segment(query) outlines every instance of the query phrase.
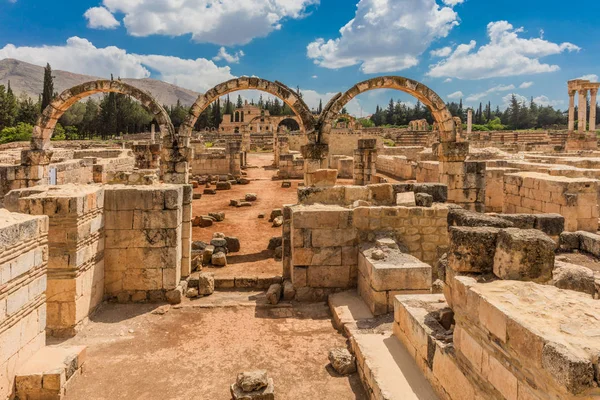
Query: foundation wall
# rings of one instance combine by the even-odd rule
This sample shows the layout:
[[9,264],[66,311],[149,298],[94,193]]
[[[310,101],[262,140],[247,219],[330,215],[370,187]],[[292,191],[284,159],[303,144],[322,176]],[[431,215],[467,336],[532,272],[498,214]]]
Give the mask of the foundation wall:
[[285,154],[279,156],[279,171],[278,176],[282,179],[302,179],[304,176],[304,160],[300,158],[295,157],[294,154]]
[[0,210],[0,398],[10,398],[13,394],[14,378],[17,370],[36,352],[45,346],[46,310],[46,273],[48,258],[48,218],[44,216],[34,216],[11,213],[6,210]]
[[131,186],[115,185],[107,187],[105,193],[105,296],[116,297],[121,301],[154,301],[163,300],[167,291],[174,290],[181,281],[183,252],[183,229],[184,189],[182,185],[161,184],[149,186]]
[[503,213],[554,213],[562,215],[565,219],[565,231],[580,231],[598,232],[598,187],[599,181],[585,178],[569,178],[531,172],[521,172],[504,175],[504,196]]
[[240,175],[241,167],[241,158],[239,154],[232,155],[227,153],[223,154],[215,153],[217,154],[209,153],[202,153],[198,154],[195,154],[193,159],[190,163],[191,169],[192,167],[191,173],[195,175],[228,175],[226,174]]
[[368,139],[376,140],[376,149],[383,147],[383,138],[377,134],[362,134],[340,133],[334,131],[330,133],[329,140],[329,155],[337,155],[354,156],[354,150],[358,148],[359,140]]
[[421,161],[417,163],[416,170],[416,178],[417,182],[422,183],[436,183],[440,181],[439,172],[439,162],[433,161]]

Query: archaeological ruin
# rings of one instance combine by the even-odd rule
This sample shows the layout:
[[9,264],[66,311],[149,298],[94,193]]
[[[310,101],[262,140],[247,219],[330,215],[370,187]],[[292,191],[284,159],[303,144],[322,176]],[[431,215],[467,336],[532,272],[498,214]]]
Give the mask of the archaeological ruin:
[[[177,130],[163,107],[148,93],[119,80],[92,81],[64,91],[42,112],[30,141],[0,145],[0,398],[28,400],[61,399],[302,399],[583,400],[600,399],[600,236],[599,232],[600,156],[595,120],[598,84],[583,80],[568,81],[569,122],[567,131],[474,131],[471,109],[465,122],[452,115],[442,98],[422,83],[395,75],[368,79],[333,97],[317,116],[297,92],[279,82],[244,76],[222,83],[199,96]],[[152,132],[106,141],[50,141],[58,120],[75,102],[98,93],[123,93],[139,101],[155,117]],[[429,109],[435,124],[416,119],[406,128],[362,127],[353,117],[340,117],[345,106],[358,95],[382,88],[410,94]],[[277,97],[294,115],[274,116],[247,102],[225,116],[219,129],[195,131],[196,121],[210,104],[227,94],[252,89]],[[590,92],[590,116],[585,109]]]

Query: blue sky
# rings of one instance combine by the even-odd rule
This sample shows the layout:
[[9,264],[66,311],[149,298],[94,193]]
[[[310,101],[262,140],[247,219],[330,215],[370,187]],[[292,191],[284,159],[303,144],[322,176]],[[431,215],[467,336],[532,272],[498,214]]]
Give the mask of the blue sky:
[[[0,58],[11,57],[41,65],[50,62],[53,68],[107,77],[112,73],[124,77],[139,78],[149,76],[201,92],[233,76],[252,75],[282,82],[292,87],[300,86],[309,105],[316,106],[320,98],[325,103],[333,93],[344,91],[357,82],[379,75],[401,75],[424,82],[448,102],[462,98],[466,105],[477,106],[482,100],[503,107],[505,97],[515,94],[563,109],[567,102],[566,81],[584,76],[596,79],[600,72],[600,30],[597,17],[600,13],[600,1],[583,0],[571,8],[556,0],[503,0],[499,2],[484,0],[133,0],[87,0],[52,2],[37,0],[0,0]],[[358,97],[349,109],[356,114],[371,114],[377,103],[384,105],[392,98],[414,103],[414,98],[394,91],[375,91]]]

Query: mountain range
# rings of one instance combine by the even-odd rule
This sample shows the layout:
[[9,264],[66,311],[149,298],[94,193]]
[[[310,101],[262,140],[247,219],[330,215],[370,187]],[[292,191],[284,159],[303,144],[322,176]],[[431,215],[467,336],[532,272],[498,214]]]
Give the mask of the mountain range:
[[[43,90],[43,84],[44,68],[40,66],[13,59],[1,59],[0,64],[0,84],[7,86],[9,80],[12,89],[16,96],[24,94],[36,100]],[[125,82],[150,93],[162,105],[175,105],[179,99],[181,104],[188,106],[194,103],[199,93],[155,79],[145,78],[143,79],[121,79]],[[73,73],[60,70],[52,70],[55,92],[60,93],[66,89],[85,82],[104,78]]]

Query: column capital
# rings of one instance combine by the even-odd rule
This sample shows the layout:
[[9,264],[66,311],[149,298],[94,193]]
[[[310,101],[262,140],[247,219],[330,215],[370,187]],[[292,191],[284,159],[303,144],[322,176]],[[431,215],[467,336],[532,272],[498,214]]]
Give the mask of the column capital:
[[568,93],[570,97],[574,97],[577,92],[578,91],[573,89],[574,90],[569,89],[571,90],[568,90]]
[[591,90],[590,88],[590,93],[592,96],[596,96],[598,92],[598,88],[592,88]]
[[587,96],[588,92],[588,89],[583,88],[579,90],[580,97],[581,96]]

